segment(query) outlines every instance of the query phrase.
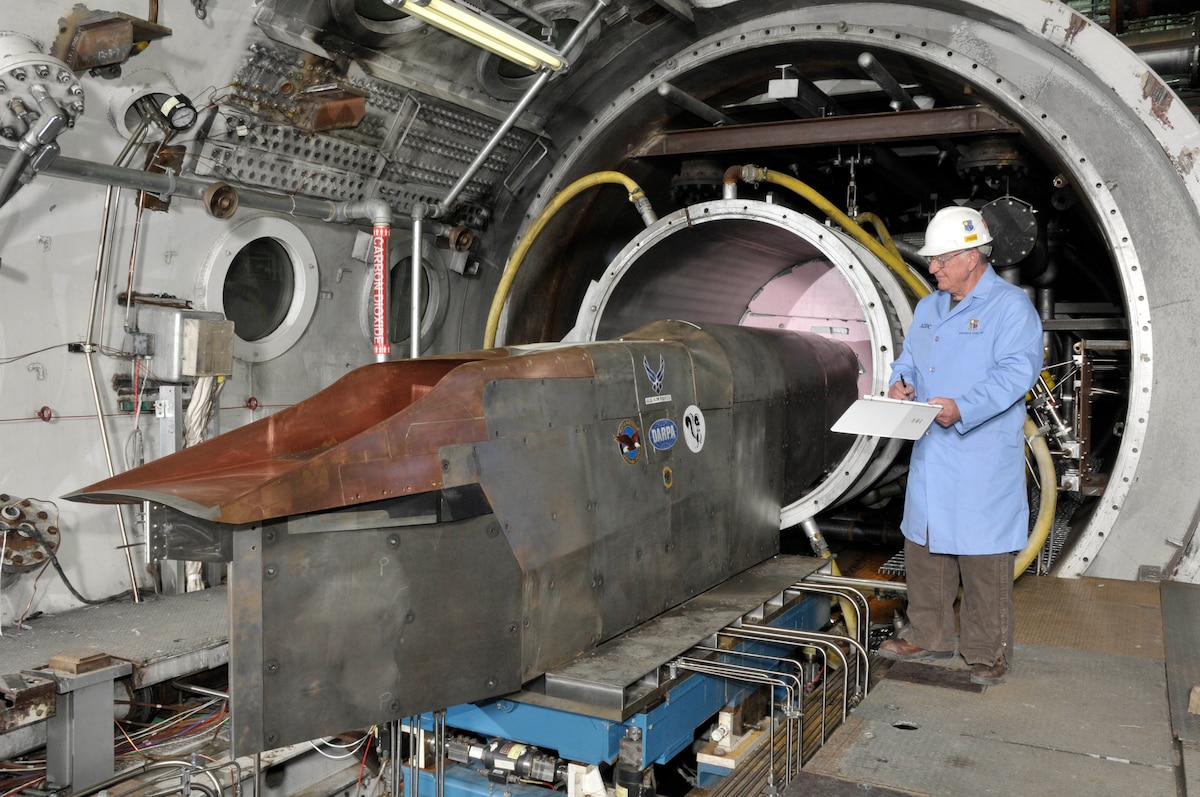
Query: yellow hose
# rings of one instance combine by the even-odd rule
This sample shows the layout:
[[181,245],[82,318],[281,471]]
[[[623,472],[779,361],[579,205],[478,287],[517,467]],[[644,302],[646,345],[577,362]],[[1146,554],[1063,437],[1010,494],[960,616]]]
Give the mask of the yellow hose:
[[754,182],[764,181],[782,186],[794,192],[808,201],[831,218],[848,233],[866,247],[891,269],[909,288],[918,299],[932,292],[930,287],[910,270],[899,254],[888,249],[868,233],[858,224],[817,191],[805,183],[790,176],[776,173],[762,167],[745,167],[756,170]]
[[860,226],[865,223],[871,225],[874,229],[880,241],[885,247],[890,252],[898,258],[903,258],[889,233],[884,222],[878,215],[871,212],[860,212],[855,219]]
[[496,290],[490,309],[485,329],[484,348],[494,348],[501,314],[511,288],[521,264],[535,240],[552,217],[568,202],[585,189],[604,184],[619,184],[627,188],[630,202],[635,202],[644,197],[644,192],[632,179],[623,174],[613,171],[600,171],[585,176],[573,182],[555,196],[532,223],[510,257]]
[[1022,574],[1039,553],[1051,531],[1056,511],[1057,497],[1057,478],[1051,453],[1044,437],[1034,422],[1027,417],[1024,426],[1025,435],[1038,467],[1041,497],[1037,519],[1026,546],[1018,555],[1014,567],[1014,580]]
[[[858,633],[858,627],[855,618],[855,608],[848,598],[838,596],[837,600],[847,629],[848,636],[853,639],[857,639]],[[831,571],[831,575],[836,576],[842,575],[836,562],[831,553],[827,553],[827,557],[830,563]],[[870,618],[867,617],[863,620],[869,625]]]
[[915,267],[908,261],[903,259],[903,255],[894,242],[882,219],[872,212],[861,212],[855,217],[855,221],[860,224],[867,223],[873,227],[877,236],[886,249],[903,262],[909,273],[923,283],[925,282],[922,270]]

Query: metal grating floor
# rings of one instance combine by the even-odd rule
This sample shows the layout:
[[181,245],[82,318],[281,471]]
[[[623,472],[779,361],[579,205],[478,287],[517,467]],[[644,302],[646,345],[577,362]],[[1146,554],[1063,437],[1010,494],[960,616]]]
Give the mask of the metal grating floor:
[[1142,657],[1108,655],[1100,658],[1089,652],[1050,646],[1017,644],[1017,667],[1006,684],[977,693],[885,679],[809,764],[808,770],[868,785],[932,795],[1092,795],[1176,795],[1175,748],[1166,716],[1165,679],[1161,662]]
[[1016,616],[1016,643],[1033,643],[1091,651],[1150,657],[1159,660],[1164,657],[1163,626],[1158,583],[1085,578],[1073,579],[1022,576],[1014,585]]
[[5,626],[0,649],[0,675],[41,668],[53,656],[60,653],[101,652],[142,665],[179,657],[226,644],[228,640],[228,618],[226,608],[226,589],[222,587],[181,595],[149,595],[136,604],[128,600],[81,608],[27,620],[28,630]]

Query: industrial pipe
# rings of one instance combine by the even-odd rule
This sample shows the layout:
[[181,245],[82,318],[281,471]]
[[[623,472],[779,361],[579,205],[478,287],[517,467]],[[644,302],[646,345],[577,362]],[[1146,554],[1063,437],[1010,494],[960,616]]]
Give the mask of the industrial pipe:
[[[181,176],[173,173],[158,173],[77,159],[61,157],[41,170],[42,174],[96,184],[139,190],[166,197],[175,196],[201,201],[212,183],[200,179]],[[241,189],[239,193],[240,204],[249,208],[330,221],[348,219],[337,219],[339,203],[302,197],[282,196],[259,191]],[[6,148],[0,148],[0,163],[8,163],[13,156],[13,151]]]
[[372,239],[372,313],[373,351],[377,362],[385,362],[390,352],[390,347],[388,331],[388,268],[387,245],[390,230],[390,226],[375,224],[373,228]]
[[[470,180],[514,125],[519,117],[529,106],[540,91],[549,81],[553,74],[549,68],[542,68],[537,77],[466,170],[437,206],[431,208],[428,215],[432,218],[440,218],[448,213],[453,204]],[[582,40],[588,29],[611,0],[596,0],[595,5],[578,25],[563,46],[561,51],[565,56]]]
[[[832,575],[841,576],[840,570],[814,518],[810,517],[804,520],[800,524],[806,535],[815,554],[819,557],[828,561]],[[856,636],[858,630],[853,619],[854,615],[847,599],[843,597],[837,598],[850,636]]]
[[23,148],[17,148],[13,153],[0,177],[0,208],[4,205],[11,194],[15,194],[17,185],[17,179],[29,161],[29,156]]
[[420,337],[420,310],[421,282],[423,269],[421,243],[424,219],[428,209],[425,203],[415,203],[411,211],[412,221],[411,244],[411,285],[410,324],[410,357],[414,359],[419,357],[421,352]]
[[919,107],[912,97],[878,61],[872,53],[864,52],[859,55],[857,62],[859,66],[879,87],[886,94],[891,98],[893,107],[897,110],[919,110]]
[[39,165],[37,161],[43,160],[38,155],[52,145],[57,136],[70,125],[67,114],[53,99],[44,86],[38,84],[30,87],[30,92],[39,105],[40,115],[35,124],[31,124],[23,137],[18,141],[15,158],[0,175],[0,206],[4,205],[19,188],[18,181],[22,172],[30,162],[34,162],[35,168]]
[[[372,241],[372,307],[371,325],[373,341],[373,351],[377,362],[385,362],[390,352],[390,346],[387,323],[388,317],[388,244],[392,223],[392,208],[386,201],[378,199],[343,203],[337,206],[333,220],[369,219],[373,224]],[[414,297],[420,296],[414,284]],[[413,235],[416,240],[420,235]]]
[[658,85],[657,91],[660,96],[680,108],[715,126],[730,125],[735,123],[735,119],[698,99],[668,82],[664,81]]
[[874,229],[880,241],[888,251],[892,253],[898,258],[903,259],[903,257],[892,238],[883,221],[877,214],[870,212],[860,212],[854,220],[859,224],[870,224]]

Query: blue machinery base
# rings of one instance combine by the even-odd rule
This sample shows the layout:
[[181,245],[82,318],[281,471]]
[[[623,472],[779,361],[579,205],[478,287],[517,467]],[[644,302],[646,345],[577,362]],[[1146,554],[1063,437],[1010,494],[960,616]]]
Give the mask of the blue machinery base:
[[[444,718],[448,734],[463,732],[490,739],[514,741],[554,753],[566,761],[598,765],[615,761],[628,728],[641,730],[643,758],[641,768],[666,763],[695,742],[697,731],[726,706],[737,706],[760,686],[695,673],[668,690],[658,703],[619,722],[598,718],[594,716],[507,699],[451,707]],[[448,764],[445,769],[443,797],[494,797],[497,791],[506,795],[544,795],[551,789],[518,781],[500,785],[481,775],[475,766]],[[830,600],[822,596],[806,596],[771,621],[770,626],[803,630],[819,630],[828,623]],[[418,794],[437,795],[433,771],[426,769],[419,770]],[[738,648],[749,653],[783,654],[779,644],[748,643]],[[710,787],[729,770],[700,767],[701,786]],[[430,733],[434,726],[432,713],[421,716],[422,729]],[[414,797],[407,777],[404,786],[405,797]]]

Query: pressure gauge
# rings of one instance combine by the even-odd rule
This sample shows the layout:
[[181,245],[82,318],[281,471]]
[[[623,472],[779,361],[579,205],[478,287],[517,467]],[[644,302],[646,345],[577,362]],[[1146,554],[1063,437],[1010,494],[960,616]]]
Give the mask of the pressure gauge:
[[194,125],[198,117],[198,112],[186,95],[176,94],[167,97],[159,107],[159,111],[166,120],[170,128],[177,131],[185,130]]

